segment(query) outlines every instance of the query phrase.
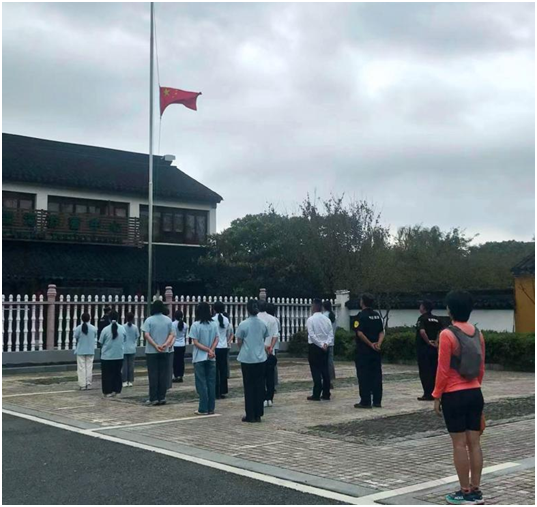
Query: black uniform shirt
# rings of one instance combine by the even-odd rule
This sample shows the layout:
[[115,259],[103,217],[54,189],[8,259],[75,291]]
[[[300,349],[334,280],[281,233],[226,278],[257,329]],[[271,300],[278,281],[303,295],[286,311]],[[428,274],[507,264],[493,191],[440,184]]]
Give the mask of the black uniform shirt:
[[421,315],[418,319],[416,326],[417,329],[416,336],[417,345],[427,347],[430,346],[425,342],[421,336],[420,331],[424,329],[430,341],[431,340],[436,340],[443,326],[439,318],[431,313],[426,313]]
[[[383,330],[382,320],[380,314],[371,308],[366,308],[359,313],[354,324],[354,330],[356,333],[360,331],[367,337],[370,342],[375,343],[379,341],[379,335]],[[357,352],[361,354],[364,353],[375,352],[365,343],[364,343],[360,337],[356,336],[356,342]]]

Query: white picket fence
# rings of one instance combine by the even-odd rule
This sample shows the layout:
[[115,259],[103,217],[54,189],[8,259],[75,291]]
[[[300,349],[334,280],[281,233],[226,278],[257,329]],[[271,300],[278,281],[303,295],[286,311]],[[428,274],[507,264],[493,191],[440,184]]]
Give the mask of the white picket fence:
[[[144,297],[132,296],[113,296],[103,297],[59,295],[56,299],[55,287],[50,285],[47,297],[32,295],[2,296],[3,352],[38,351],[47,349],[66,350],[73,348],[73,331],[81,322],[81,315],[86,312],[90,314],[92,323],[96,326],[106,306],[112,306],[119,314],[121,322],[125,322],[126,314],[130,312],[134,313],[134,322],[139,328],[146,318],[147,306]],[[165,295],[160,297],[170,310],[170,318],[178,310],[182,311],[186,322],[190,325],[194,322],[196,305],[203,301],[212,305],[219,300],[223,302],[234,329],[247,317],[246,303],[251,298],[234,296],[213,297],[209,296],[173,296],[168,289]],[[293,334],[305,327],[305,323],[310,314],[311,299],[297,298],[267,298],[268,302],[275,304],[277,308],[277,315],[281,325],[281,341],[288,341]],[[142,337],[140,345],[144,345]]]

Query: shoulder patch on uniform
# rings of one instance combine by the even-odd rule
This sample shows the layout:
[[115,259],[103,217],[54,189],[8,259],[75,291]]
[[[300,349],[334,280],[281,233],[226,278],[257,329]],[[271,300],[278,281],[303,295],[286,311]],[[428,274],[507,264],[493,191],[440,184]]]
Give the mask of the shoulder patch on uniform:
[[359,322],[357,319],[354,323],[354,328],[358,328],[359,326]]

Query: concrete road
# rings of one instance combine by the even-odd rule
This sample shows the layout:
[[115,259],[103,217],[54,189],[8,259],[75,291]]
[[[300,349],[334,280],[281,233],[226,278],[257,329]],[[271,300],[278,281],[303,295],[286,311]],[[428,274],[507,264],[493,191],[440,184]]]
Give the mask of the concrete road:
[[310,495],[151,452],[70,432],[8,415],[3,415],[2,504],[217,504],[336,504],[327,499]]

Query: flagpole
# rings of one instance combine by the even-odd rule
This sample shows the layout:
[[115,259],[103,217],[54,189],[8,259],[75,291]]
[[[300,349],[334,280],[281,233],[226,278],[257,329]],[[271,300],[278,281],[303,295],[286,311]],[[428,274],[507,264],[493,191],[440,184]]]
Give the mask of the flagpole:
[[151,25],[150,30],[150,85],[149,130],[149,169],[148,192],[148,275],[147,280],[148,286],[147,295],[148,317],[150,314],[150,310],[152,298],[152,262],[153,258],[152,254],[153,244],[153,85],[154,49],[154,2],[150,2],[150,21]]

